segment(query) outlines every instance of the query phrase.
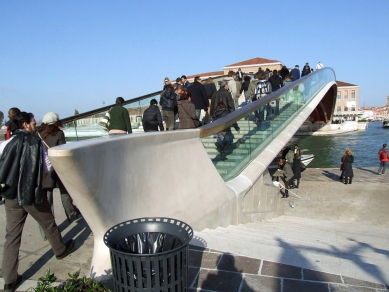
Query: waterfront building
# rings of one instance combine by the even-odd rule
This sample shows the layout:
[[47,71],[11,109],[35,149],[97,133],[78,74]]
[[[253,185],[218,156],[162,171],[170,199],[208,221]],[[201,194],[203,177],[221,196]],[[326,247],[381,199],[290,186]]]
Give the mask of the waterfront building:
[[359,115],[360,113],[358,110],[359,91],[359,87],[360,86],[338,80],[337,83],[338,89],[337,93],[337,97],[334,112],[334,117],[342,117],[346,119],[349,118],[353,118]]

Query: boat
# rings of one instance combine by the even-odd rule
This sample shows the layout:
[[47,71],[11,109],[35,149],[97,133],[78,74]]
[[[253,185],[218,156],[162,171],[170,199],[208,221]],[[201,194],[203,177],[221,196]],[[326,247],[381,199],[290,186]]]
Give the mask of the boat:
[[[306,167],[312,162],[315,157],[315,155],[313,154],[301,154],[301,161]],[[277,163],[280,157],[276,157],[278,158],[274,159],[272,163],[270,164],[268,168],[270,169],[274,169],[278,167],[278,165]],[[309,151],[308,149],[303,149],[299,151],[301,152],[301,153]]]
[[385,128],[389,128],[389,120],[384,120],[383,123],[382,127]]

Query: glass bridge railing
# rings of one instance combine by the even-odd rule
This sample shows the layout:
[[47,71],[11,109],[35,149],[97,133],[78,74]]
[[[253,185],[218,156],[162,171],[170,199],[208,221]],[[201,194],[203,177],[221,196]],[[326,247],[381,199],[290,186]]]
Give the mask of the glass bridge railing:
[[[218,120],[200,127],[200,134],[201,140],[210,158],[223,179],[227,181],[239,174],[278,134],[288,123],[294,119],[305,105],[328,83],[335,80],[334,71],[330,68],[325,68],[314,72],[274,92],[266,97],[246,105]],[[104,136],[109,134],[99,126],[99,122],[114,104],[88,112],[63,119],[62,120],[65,126],[65,137],[68,142],[72,142]],[[142,116],[145,109],[149,107],[150,100],[154,98],[159,101],[161,90],[144,96],[125,101],[125,106],[129,112],[133,133],[142,132]],[[215,143],[223,141],[226,135],[229,146],[222,152]],[[218,90],[220,82],[225,76],[214,77],[214,82]],[[235,122],[240,127],[239,132],[232,126]],[[267,107],[270,102],[275,103],[275,107]],[[224,134],[226,128],[230,128],[231,132]]]
[[[72,142],[100,137],[109,135],[108,132],[102,128],[99,124],[109,109],[116,104],[112,104],[107,106],[84,113],[74,116],[62,119],[65,128],[64,131],[67,142]],[[133,133],[139,132],[143,132],[142,123],[143,112],[148,108],[152,99],[156,99],[159,103],[161,90],[153,93],[125,101],[124,106],[128,109],[130,117]],[[220,82],[225,76],[218,76],[212,78],[218,90]]]
[[335,80],[335,76],[334,71],[330,68],[326,68],[312,73],[303,78],[289,84],[274,92],[266,97],[248,104],[222,118],[200,128],[201,132],[201,140],[209,156],[222,178],[226,181],[238,175],[260,152],[264,150],[269,143],[293,120],[310,100],[328,83]]

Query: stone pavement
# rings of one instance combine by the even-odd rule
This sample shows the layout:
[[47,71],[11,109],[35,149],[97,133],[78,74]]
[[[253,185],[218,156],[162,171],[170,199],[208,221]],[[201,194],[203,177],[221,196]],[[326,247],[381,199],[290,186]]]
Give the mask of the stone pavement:
[[[224,252],[191,246],[190,255],[190,283],[191,291],[345,291],[381,291],[389,288],[383,285],[334,274],[319,272],[290,265],[283,265],[270,261],[234,255]],[[355,177],[352,185],[344,185],[339,182],[339,169],[307,169],[304,173],[299,189],[292,190],[302,197],[301,201],[291,197],[285,200],[285,215],[303,218],[323,219],[344,224],[351,223],[357,223],[370,228],[371,232],[387,236],[389,220],[388,174],[381,176],[376,175],[376,169],[355,169]],[[76,238],[76,251],[61,261],[56,260],[47,242],[41,239],[37,223],[29,216],[24,229],[20,254],[19,272],[26,280],[17,291],[25,291],[29,288],[35,286],[38,278],[43,276],[49,267],[61,281],[67,278],[67,273],[80,270],[82,275],[88,275],[93,247],[93,235],[83,219],[68,225],[60,200],[59,193],[55,192],[54,198],[56,220],[65,239]],[[0,263],[2,258],[5,233],[5,228],[0,228]],[[0,226],[5,226],[5,215],[4,206],[0,202]],[[388,258],[389,254],[384,250],[377,249],[377,253],[384,252]],[[4,285],[0,270],[0,288]],[[292,200],[295,204],[295,208],[288,207]]]
[[[377,175],[378,163],[376,168],[354,168],[354,178],[351,184],[342,184],[339,180],[340,170],[335,168],[325,169],[313,169],[309,168],[303,173],[299,189],[292,189],[292,191],[303,198],[301,200],[290,197],[285,201],[286,206],[284,215],[319,219],[323,219],[341,222],[352,222],[370,225],[380,228],[389,228],[389,170],[383,175]],[[293,200],[295,208],[288,207]]]

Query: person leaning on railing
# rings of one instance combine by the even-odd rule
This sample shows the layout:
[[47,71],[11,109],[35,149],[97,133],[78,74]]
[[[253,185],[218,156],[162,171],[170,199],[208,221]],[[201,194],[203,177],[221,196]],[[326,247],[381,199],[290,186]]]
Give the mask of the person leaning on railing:
[[110,110],[110,122],[108,127],[109,133],[110,134],[131,134],[132,132],[131,124],[129,116],[129,113],[127,109],[123,107],[124,99],[121,97],[117,97],[116,101],[116,105]]

